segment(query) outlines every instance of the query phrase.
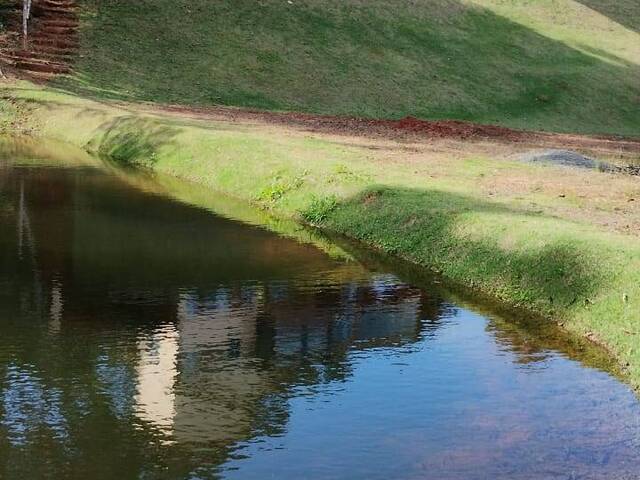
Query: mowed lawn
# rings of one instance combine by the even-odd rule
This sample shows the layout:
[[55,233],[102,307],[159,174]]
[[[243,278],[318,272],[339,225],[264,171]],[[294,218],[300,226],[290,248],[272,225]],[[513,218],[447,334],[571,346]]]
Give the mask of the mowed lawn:
[[188,112],[171,114],[149,105],[96,102],[23,83],[1,88],[2,97],[13,99],[3,115],[15,124],[26,126],[42,136],[66,141],[105,157],[112,163],[174,176],[261,207],[278,218],[301,220],[436,271],[455,283],[501,303],[530,311],[563,324],[568,331],[585,336],[607,347],[626,369],[631,383],[640,389],[640,351],[637,347],[637,336],[640,332],[640,185],[638,177],[522,163],[511,158],[519,145],[466,140],[403,139],[397,140],[314,133],[302,129],[224,116],[194,116]]
[[640,3],[634,0],[431,0],[422,2],[371,0],[138,0],[82,0],[82,54],[75,76],[58,82],[59,86],[103,97],[199,105],[215,104],[320,113],[396,118],[410,115],[429,119],[456,118],[520,128],[640,136]]
[[[220,114],[172,113],[141,101],[203,105],[213,104],[376,117],[456,118],[523,128],[640,136],[640,5],[634,0],[490,0],[398,2],[392,10],[383,0],[248,1],[83,0],[82,53],[74,75],[55,81],[61,91],[24,82],[6,82],[0,89],[0,132],[21,130],[73,143],[118,164],[171,175],[254,204],[276,216],[303,221],[428,268],[501,304],[521,308],[562,323],[566,329],[604,345],[625,368],[631,383],[640,389],[640,242],[640,188],[637,177],[524,164],[512,159],[519,145],[496,142],[424,139],[415,141],[315,134],[286,126],[229,117],[220,119]],[[111,103],[104,98],[133,101]],[[606,156],[621,155],[613,149]]]

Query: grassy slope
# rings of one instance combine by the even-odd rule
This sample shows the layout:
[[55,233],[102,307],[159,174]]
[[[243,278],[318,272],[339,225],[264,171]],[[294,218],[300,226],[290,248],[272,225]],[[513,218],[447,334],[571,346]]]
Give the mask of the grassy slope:
[[[562,321],[570,331],[585,335],[591,332],[611,349],[622,363],[630,363],[631,382],[640,387],[640,354],[635,337],[640,334],[640,244],[636,236],[620,234],[587,221],[563,217],[564,202],[555,195],[545,200],[556,207],[555,215],[541,212],[541,186],[519,192],[517,199],[504,196],[489,197],[478,187],[482,177],[527,178],[533,187],[567,173],[563,170],[511,163],[475,155],[442,164],[433,163],[427,158],[419,165],[410,161],[397,161],[391,170],[379,151],[287,130],[221,122],[201,122],[184,118],[141,115],[133,105],[123,109],[60,94],[28,88],[9,92],[28,100],[32,124],[44,135],[65,140],[101,153],[122,164],[147,167],[174,175],[258,204],[282,216],[301,217],[328,230],[335,231],[441,272],[447,277],[508,304],[524,307]],[[598,173],[586,173],[585,181],[618,189],[638,193],[637,181]]]
[[90,94],[130,99],[193,104],[218,104],[378,117],[458,118],[531,129],[640,135],[640,3],[634,0],[431,0],[422,2],[363,0],[261,0],[139,0],[78,0],[85,6],[82,36],[83,55],[76,75],[63,85]]

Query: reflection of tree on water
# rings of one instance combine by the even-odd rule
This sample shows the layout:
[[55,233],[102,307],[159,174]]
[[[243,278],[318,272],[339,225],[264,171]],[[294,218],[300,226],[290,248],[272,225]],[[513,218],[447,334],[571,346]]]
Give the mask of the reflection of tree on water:
[[[29,456],[39,456],[41,470],[74,476],[70,465],[99,477],[153,475],[165,465],[171,476],[187,474],[194,464],[214,466],[224,461],[234,444],[260,434],[276,434],[286,427],[289,397],[301,389],[343,380],[351,376],[350,351],[375,347],[401,347],[421,339],[422,319],[440,320],[440,302],[387,276],[371,277],[358,266],[336,263],[312,248],[173,203],[129,191],[112,180],[87,170],[73,173],[60,170],[15,169],[3,174],[2,197],[12,207],[1,211],[2,272],[0,361],[2,389],[0,458],[8,459],[4,469],[34,472]],[[34,249],[31,261],[19,255],[20,241],[13,226],[23,224],[28,214]],[[121,458],[106,467],[103,458]]]
[[[249,419],[234,418],[238,406],[251,402],[259,403],[266,394],[286,394],[290,386],[316,385],[346,379],[350,374],[349,352],[355,349],[377,346],[396,346],[419,339],[420,306],[425,299],[420,291],[404,286],[396,286],[392,295],[376,296],[373,282],[344,284],[330,289],[298,290],[295,285],[258,285],[235,290],[221,289],[205,298],[187,293],[181,296],[178,311],[178,340],[176,392],[185,392],[185,398],[175,400],[184,407],[177,407],[176,434],[180,434],[180,419],[200,415],[202,406],[188,398],[190,392],[201,388],[198,398],[207,397],[209,411],[216,411],[213,421],[219,422],[226,418],[225,427],[221,429],[212,424],[197,432],[192,428],[184,434],[202,438],[211,437],[211,432],[234,432]],[[192,425],[197,422],[185,419],[183,424]],[[369,302],[363,302],[363,297],[369,297]],[[187,413],[190,405],[194,412]]]
[[[333,261],[315,249],[169,201],[131,190],[113,179],[91,170],[15,169],[0,174],[0,477],[119,478],[187,478],[197,465],[199,477],[212,476],[225,460],[238,455],[237,444],[265,435],[281,435],[288,426],[292,397],[327,392],[353,375],[359,356],[378,348],[401,352],[411,351],[414,343],[436,337],[452,313],[438,299],[398,281],[395,276],[373,275],[356,265]],[[487,323],[494,340],[521,362],[538,362],[547,348],[568,349],[557,337],[496,320]]]

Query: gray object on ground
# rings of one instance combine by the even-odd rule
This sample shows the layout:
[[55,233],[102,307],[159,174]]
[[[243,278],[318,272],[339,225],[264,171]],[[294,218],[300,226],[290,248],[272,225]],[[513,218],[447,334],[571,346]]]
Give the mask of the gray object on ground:
[[532,163],[540,163],[590,169],[596,169],[601,171],[612,172],[618,171],[619,168],[611,164],[594,159],[569,150],[541,150],[528,152],[518,156],[521,161]]

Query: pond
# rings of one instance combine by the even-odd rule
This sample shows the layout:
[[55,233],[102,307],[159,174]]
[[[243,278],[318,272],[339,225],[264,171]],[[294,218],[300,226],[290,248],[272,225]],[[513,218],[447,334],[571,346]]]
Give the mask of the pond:
[[405,267],[299,228],[265,219],[232,201],[188,185],[123,172],[60,146],[6,139],[0,145],[0,478],[7,479],[427,479],[596,479],[635,478],[640,470],[640,407],[634,393],[618,379],[603,353],[544,324],[502,314]]

